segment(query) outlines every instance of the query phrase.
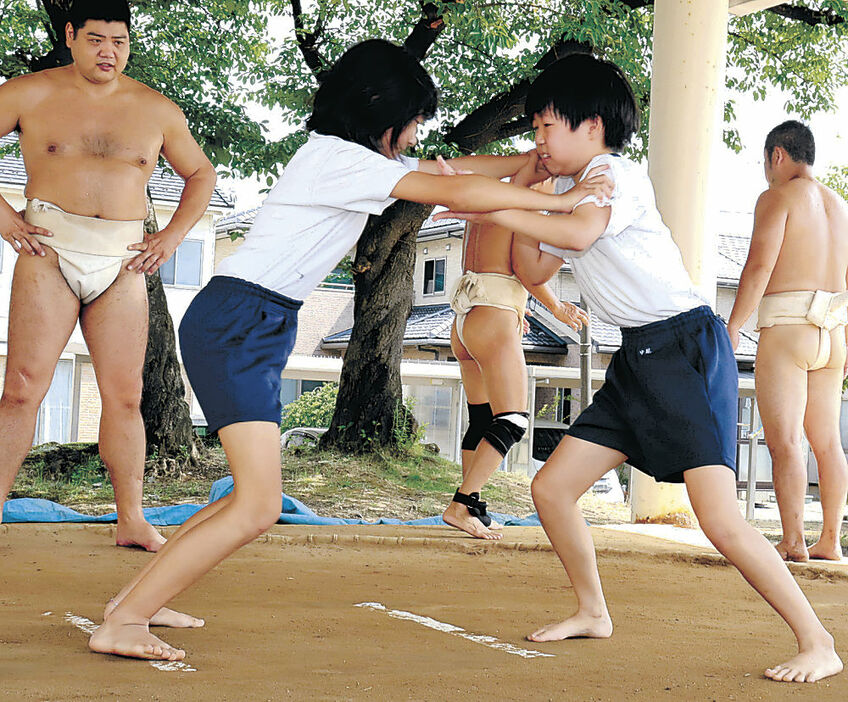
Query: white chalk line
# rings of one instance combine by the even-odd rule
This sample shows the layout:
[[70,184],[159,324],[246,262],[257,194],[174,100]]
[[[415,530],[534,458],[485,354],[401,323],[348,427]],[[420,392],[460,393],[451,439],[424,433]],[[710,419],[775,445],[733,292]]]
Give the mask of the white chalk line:
[[[159,670],[167,672],[195,672],[198,670],[182,661],[148,661],[151,666]],[[69,623],[90,636],[97,629],[97,625],[89,619],[66,612],[64,619]],[[48,612],[41,616],[45,616],[52,614]]]
[[555,657],[554,655],[530,649],[521,648],[505,642],[501,642],[497,638],[487,635],[467,633],[463,628],[436,620],[432,618],[400,610],[388,610],[382,603],[372,602],[363,602],[353,606],[383,612],[393,618],[415,622],[425,627],[460,637],[475,643],[481,644],[500,651],[527,659],[539,657]]

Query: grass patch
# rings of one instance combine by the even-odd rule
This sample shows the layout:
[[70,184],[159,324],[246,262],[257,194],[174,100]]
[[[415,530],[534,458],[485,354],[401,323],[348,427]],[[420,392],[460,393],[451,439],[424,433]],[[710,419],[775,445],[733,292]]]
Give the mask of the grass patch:
[[[282,491],[302,501],[322,516],[370,519],[388,517],[406,520],[441,514],[461,481],[461,467],[425,450],[421,445],[402,452],[384,452],[353,456],[301,447],[282,453]],[[18,475],[9,498],[29,497],[48,499],[85,513],[102,514],[114,511],[114,492],[105,468],[96,456],[61,471],[47,470],[36,455],[31,455]],[[155,462],[151,461],[145,479],[143,504],[147,507],[181,503],[205,503],[213,481],[230,474],[221,446],[205,447],[198,469],[173,477],[155,477]],[[483,492],[491,510],[523,516],[534,512],[527,476],[497,471]]]
[[[371,519],[390,517],[406,520],[437,515],[443,511],[461,481],[461,466],[428,452],[419,445],[405,452],[382,452],[354,456],[322,451],[312,448],[298,448],[284,454],[282,474],[283,491],[308,505],[321,516]],[[484,497],[494,511],[525,515],[534,511],[529,492],[529,481],[525,476],[498,472],[486,487]]]

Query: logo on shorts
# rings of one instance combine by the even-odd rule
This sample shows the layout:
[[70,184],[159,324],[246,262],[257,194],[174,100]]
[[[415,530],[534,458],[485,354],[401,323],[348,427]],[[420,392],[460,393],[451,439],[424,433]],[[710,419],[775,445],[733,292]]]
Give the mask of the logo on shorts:
[[649,347],[645,347],[647,348],[641,349],[639,351],[639,355],[648,355],[652,353],[652,349]]

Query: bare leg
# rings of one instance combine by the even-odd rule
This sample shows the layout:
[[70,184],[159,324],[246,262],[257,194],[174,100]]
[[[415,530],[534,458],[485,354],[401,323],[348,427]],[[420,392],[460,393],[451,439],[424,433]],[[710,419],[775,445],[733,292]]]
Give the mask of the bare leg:
[[[183,536],[199,523],[207,519],[229,504],[233,497],[231,493],[219,500],[204,507],[183,523],[179,528],[167,541],[157,553],[119,593],[108,602],[105,608],[103,618],[107,619],[115,608],[132,589],[155,565],[158,559],[171,548]],[[163,607],[151,617],[150,626],[165,626],[177,628],[195,628],[204,626],[204,620]]]
[[123,269],[115,282],[103,293],[83,309],[80,316],[82,330],[89,349],[97,378],[102,404],[99,438],[100,454],[109,472],[114,489],[118,516],[116,542],[120,546],[136,546],[156,552],[166,540],[145,520],[142,509],[145,435],[140,409],[142,373],[147,342],[147,302],[145,282],[141,275]]
[[[467,400],[471,404],[487,404],[489,401],[482,373],[479,366],[459,339],[455,329],[455,321],[452,329],[451,348],[459,364],[461,377]],[[474,461],[475,450],[466,450],[462,449],[461,454],[463,481],[468,474]],[[490,530],[499,530],[503,527],[493,519],[488,528]]]
[[9,315],[8,353],[2,397],[0,401],[0,524],[2,520],[3,505],[23,461],[32,446],[38,409],[50,385],[58,359],[74,328],[79,312],[79,301],[73,294],[59,271],[56,254],[45,246],[46,257],[19,255],[13,277]]
[[235,488],[231,499],[206,519],[199,520],[155,558],[153,565],[124,597],[101,627],[92,635],[89,645],[93,651],[142,658],[162,658],[168,660],[182,660],[185,651],[171,648],[151,635],[148,629],[152,616],[168,602],[241,546],[253,540],[278,520],[281,507],[279,428],[272,422],[246,422],[230,425],[220,430],[219,434],[233,473]]
[[802,428],[807,395],[807,362],[803,354],[811,344],[814,354],[818,343],[818,333],[816,329],[802,325],[765,328],[761,334],[755,369],[757,396],[767,444],[772,458],[774,484],[783,530],[783,538],[776,548],[784,560],[803,562],[809,560],[804,535],[804,500],[807,488],[807,474],[802,452]]
[[613,627],[603,594],[591,533],[577,504],[578,499],[604,474],[628,458],[620,452],[572,437],[567,435],[532,481],[532,494],[542,524],[571,581],[578,603],[577,611],[564,621],[542,627],[526,637],[531,641],[544,642],[576,637],[607,638],[611,636]]
[[736,498],[735,474],[725,466],[707,466],[686,471],[684,475],[690,500],[703,531],[719,551],[736,567],[747,581],[777,612],[787,623],[797,638],[799,653],[788,662],[765,671],[765,676],[778,681],[811,682],[839,673],[842,669],[842,663],[834,649],[833,638],[823,627],[801,590],[775,550],[757,530],[746,522],[740,514]]
[[809,557],[836,561],[842,558],[840,539],[842,520],[845,509],[848,490],[848,467],[841,443],[839,421],[841,404],[842,372],[845,360],[844,334],[841,326],[832,332],[832,354],[828,367],[808,373],[808,388],[805,430],[815,455],[818,467],[820,494],[823,513],[823,528],[818,542],[809,548]]
[[[527,403],[527,376],[520,335],[516,328],[516,316],[514,312],[490,307],[479,306],[472,309],[467,315],[463,326],[464,348],[478,366],[488,400],[495,414],[510,411],[524,411]],[[485,440],[480,443],[475,451],[471,465],[464,473],[460,493],[480,492],[503,459],[502,455]],[[443,514],[443,521],[478,538],[499,539],[501,534],[493,532],[469,514],[467,508],[459,503],[451,502]],[[457,338],[454,345],[452,337],[452,347],[457,352],[462,344]]]

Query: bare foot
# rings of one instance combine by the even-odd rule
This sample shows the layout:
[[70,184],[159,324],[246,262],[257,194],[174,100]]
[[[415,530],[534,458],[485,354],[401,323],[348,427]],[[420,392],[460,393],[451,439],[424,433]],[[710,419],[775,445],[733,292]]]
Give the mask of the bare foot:
[[785,541],[782,541],[774,546],[784,561],[799,562],[807,562],[810,558],[807,548],[805,544],[790,544]]
[[139,521],[123,525],[119,523],[116,536],[116,545],[120,547],[141,548],[150,552],[157,552],[166,541],[166,540],[154,527],[145,521]]
[[503,525],[502,525],[493,518],[491,518],[491,522],[489,526],[487,527],[491,530],[495,530],[499,531],[503,529]]
[[613,629],[612,621],[608,614],[598,617],[578,613],[573,616],[561,622],[544,626],[526,637],[528,641],[540,642],[557,641],[570,638],[607,638],[611,637]]
[[815,682],[824,678],[838,674],[843,670],[843,663],[831,646],[818,648],[799,654],[787,662],[765,671],[764,676],[773,680],[784,682]]
[[444,512],[442,517],[444,522],[450,526],[457,528],[476,538],[491,540],[498,540],[502,538],[502,534],[493,532],[482,524],[476,517],[472,517],[465,506],[458,503],[452,502]]
[[[161,626],[175,628],[199,628],[205,626],[205,620],[167,608],[163,607],[150,618],[149,626]],[[119,602],[113,598],[107,604],[103,614],[104,621],[108,618]]]
[[151,660],[179,661],[185,658],[185,650],[173,648],[149,632],[147,625],[143,624],[114,624],[110,622],[104,622],[92,635],[89,641],[89,648],[95,652]]
[[817,559],[835,561],[841,561],[843,556],[841,547],[837,544],[829,543],[824,543],[820,540],[808,548],[808,554],[810,559]]

